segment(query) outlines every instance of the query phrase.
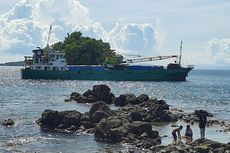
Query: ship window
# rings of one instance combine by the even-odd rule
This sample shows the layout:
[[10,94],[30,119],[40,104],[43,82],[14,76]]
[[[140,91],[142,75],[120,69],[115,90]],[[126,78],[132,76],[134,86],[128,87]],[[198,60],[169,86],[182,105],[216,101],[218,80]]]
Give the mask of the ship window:
[[36,66],[35,69],[38,70],[42,68],[40,66]]
[[44,67],[45,70],[47,70],[47,67]]
[[54,72],[55,71],[58,70],[58,67],[53,67]]

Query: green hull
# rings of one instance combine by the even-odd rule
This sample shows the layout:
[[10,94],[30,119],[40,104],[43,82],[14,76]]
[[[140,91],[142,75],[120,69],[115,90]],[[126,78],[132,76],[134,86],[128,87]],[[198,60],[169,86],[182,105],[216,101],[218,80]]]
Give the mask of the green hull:
[[93,70],[87,71],[88,70],[80,71],[53,71],[37,70],[25,69],[21,69],[21,78],[24,79],[42,79],[57,80],[55,79],[64,80],[101,80],[122,81],[185,81],[188,74],[192,69],[193,68],[182,68],[178,69],[167,69],[145,70],[116,70],[112,69],[106,70],[97,70],[91,71]]

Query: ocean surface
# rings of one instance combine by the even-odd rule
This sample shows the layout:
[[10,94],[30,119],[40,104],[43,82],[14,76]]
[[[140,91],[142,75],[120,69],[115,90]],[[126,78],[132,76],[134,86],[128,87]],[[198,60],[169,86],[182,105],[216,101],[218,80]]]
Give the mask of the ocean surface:
[[[116,95],[127,93],[133,93],[138,96],[143,93],[145,93],[152,97],[156,97],[164,100],[173,107],[184,110],[188,112],[192,112],[196,109],[204,109],[213,114],[220,120],[230,121],[230,71],[226,70],[192,70],[188,77],[186,82],[124,82],[102,81],[73,81],[29,80],[22,80],[20,77],[20,67],[0,67],[0,122],[11,117],[15,122],[14,127],[5,127],[0,124],[0,152],[6,153],[17,152],[61,152],[65,153],[86,152],[117,152],[120,150],[124,150],[125,146],[117,144],[106,144],[95,141],[93,135],[74,133],[69,134],[61,133],[49,133],[41,131],[35,121],[40,117],[42,112],[46,109],[63,110],[70,110],[74,109],[83,112],[89,111],[90,106],[84,104],[68,103],[64,102],[70,95],[74,91],[82,93],[88,89],[92,89],[93,85],[98,84],[106,84],[110,87],[112,92]],[[208,138],[217,140],[221,142],[230,142],[230,133],[224,133],[216,132],[216,128],[208,128],[206,134]],[[156,126],[155,128],[159,131],[160,135],[168,135],[168,138],[164,138],[163,144],[169,143],[172,139],[170,134],[172,129],[169,123],[162,127]],[[192,126],[194,132],[195,139],[199,137],[198,127],[196,125]],[[179,122],[178,124],[184,124]]]

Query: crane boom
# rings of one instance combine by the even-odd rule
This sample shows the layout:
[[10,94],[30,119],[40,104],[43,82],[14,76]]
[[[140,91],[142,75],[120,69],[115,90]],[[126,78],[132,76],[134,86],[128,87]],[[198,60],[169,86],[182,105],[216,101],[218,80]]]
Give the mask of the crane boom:
[[49,47],[50,36],[51,34],[52,29],[52,25],[51,24],[49,30],[48,34],[47,43],[47,47]]
[[149,57],[142,58],[132,59],[128,59],[122,62],[125,63],[134,63],[143,62],[154,61],[167,59],[172,58],[178,58],[178,56],[176,55],[172,55],[168,56],[163,56]]

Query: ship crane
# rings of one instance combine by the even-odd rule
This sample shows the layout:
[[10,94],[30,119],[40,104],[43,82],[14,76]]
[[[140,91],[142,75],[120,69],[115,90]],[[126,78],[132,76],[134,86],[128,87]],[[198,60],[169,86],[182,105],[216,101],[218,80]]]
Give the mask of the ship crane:
[[169,56],[161,56],[149,57],[141,58],[131,59],[127,59],[124,61],[122,62],[125,63],[134,63],[145,62],[152,61],[163,60],[171,58],[178,58],[178,56],[176,55],[171,55]]

